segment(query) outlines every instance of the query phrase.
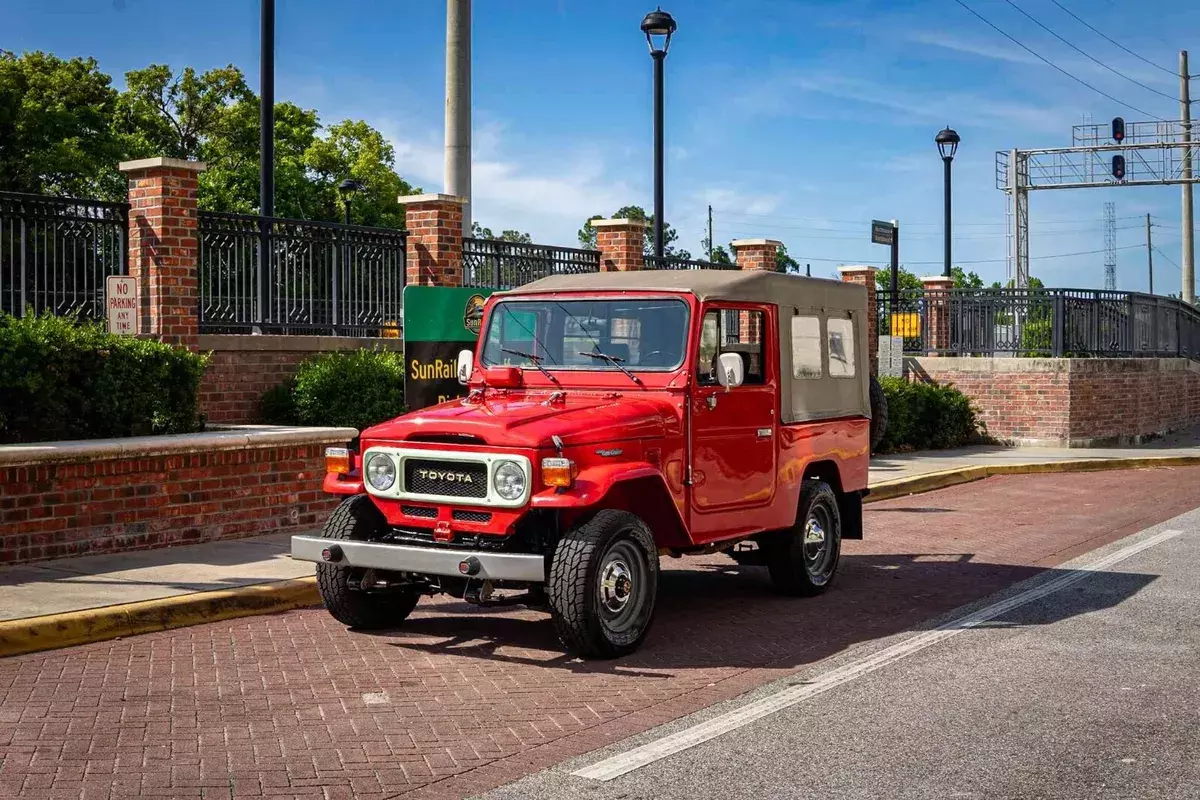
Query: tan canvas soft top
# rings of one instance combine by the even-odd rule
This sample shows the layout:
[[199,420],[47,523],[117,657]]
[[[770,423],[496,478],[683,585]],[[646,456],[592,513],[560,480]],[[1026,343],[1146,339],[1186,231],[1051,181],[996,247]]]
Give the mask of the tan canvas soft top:
[[[865,287],[844,282],[761,271],[715,270],[649,270],[624,272],[605,272],[547,277],[508,292],[498,293],[500,297],[537,293],[621,291],[659,291],[691,293],[702,301],[735,301],[776,305],[779,309],[779,373],[781,377],[781,415],[785,423],[849,416],[869,417],[869,355]],[[821,322],[823,368],[821,378],[795,378],[792,357],[792,317],[819,317]],[[854,323],[854,377],[830,377],[828,319],[849,317]]]

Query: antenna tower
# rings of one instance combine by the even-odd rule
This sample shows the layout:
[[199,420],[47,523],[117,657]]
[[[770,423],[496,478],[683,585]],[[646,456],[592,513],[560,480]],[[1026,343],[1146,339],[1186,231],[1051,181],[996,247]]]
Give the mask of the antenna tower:
[[1104,289],[1111,290],[1116,290],[1116,233],[1115,202],[1106,202],[1104,208],[1104,252],[1105,256],[1104,265]]

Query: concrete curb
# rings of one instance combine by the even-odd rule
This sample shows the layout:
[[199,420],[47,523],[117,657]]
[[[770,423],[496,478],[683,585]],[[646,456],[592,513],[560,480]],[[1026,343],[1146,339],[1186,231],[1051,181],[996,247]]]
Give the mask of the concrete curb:
[[[248,616],[265,614],[321,605],[315,579],[311,577],[272,582],[229,589],[188,594],[127,604],[0,622],[0,657],[36,652]],[[1125,470],[1200,465],[1200,455],[1121,459],[1083,459],[1052,462],[971,466],[883,482],[872,487],[867,502],[876,502],[935,490],[1000,475]]]
[[1179,466],[1200,465],[1200,455],[1190,456],[1076,459],[1060,461],[970,466],[957,468],[911,477],[882,482],[871,487],[870,494],[864,502],[871,503],[921,493],[974,481],[993,476],[1021,474],[1059,473],[1145,469]]
[[0,622],[0,657],[29,653],[202,624],[231,618],[272,613],[320,604],[315,578],[308,577],[213,591],[200,592],[138,602]]

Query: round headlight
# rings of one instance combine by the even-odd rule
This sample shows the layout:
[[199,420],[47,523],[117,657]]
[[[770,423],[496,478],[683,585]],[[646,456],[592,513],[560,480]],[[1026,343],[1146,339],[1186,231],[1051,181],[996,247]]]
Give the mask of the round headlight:
[[396,478],[395,464],[389,455],[381,453],[374,453],[366,461],[366,477],[371,486],[378,491],[385,491],[389,489],[395,484]]
[[493,487],[502,499],[511,501],[519,499],[525,493],[526,485],[525,473],[519,464],[511,461],[503,461],[498,464],[493,477]]

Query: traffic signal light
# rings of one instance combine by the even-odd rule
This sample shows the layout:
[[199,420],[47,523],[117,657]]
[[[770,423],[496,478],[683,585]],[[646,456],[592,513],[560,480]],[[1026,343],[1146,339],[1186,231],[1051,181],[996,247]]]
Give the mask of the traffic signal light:
[[1118,143],[1121,143],[1125,137],[1125,123],[1122,117],[1117,117],[1112,120],[1112,139]]
[[1125,158],[1121,155],[1114,155],[1112,159],[1112,176],[1118,180],[1123,180],[1125,176],[1126,172]]

